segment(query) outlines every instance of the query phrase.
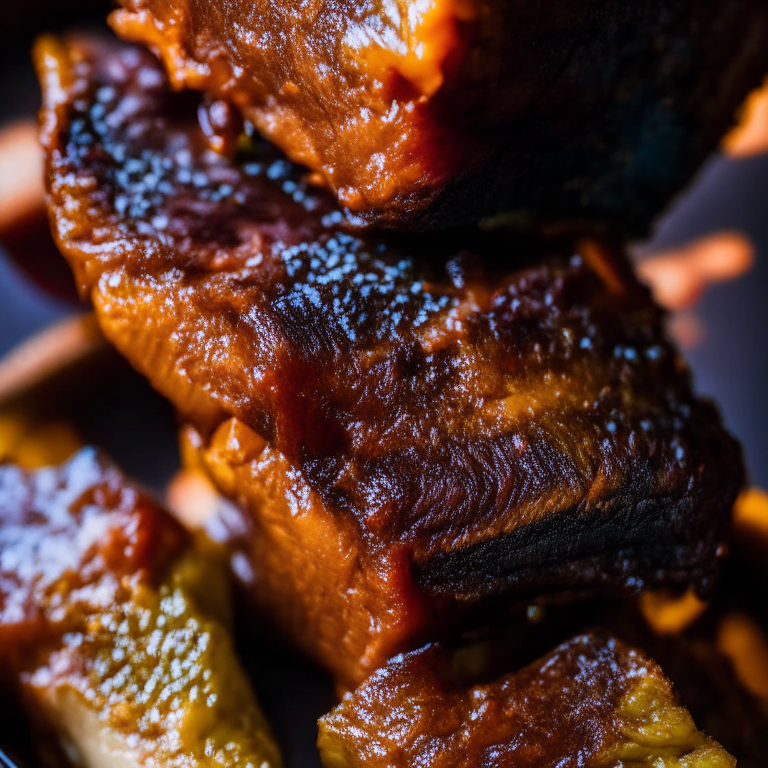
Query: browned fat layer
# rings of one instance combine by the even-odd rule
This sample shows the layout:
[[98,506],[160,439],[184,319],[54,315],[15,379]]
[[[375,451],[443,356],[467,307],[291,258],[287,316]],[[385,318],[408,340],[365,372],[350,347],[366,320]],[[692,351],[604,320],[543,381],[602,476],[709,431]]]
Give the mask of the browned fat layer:
[[703,3],[692,0],[651,0],[640,3],[607,3],[602,0],[544,0],[535,4],[497,0],[397,0],[393,1],[323,0],[311,3],[241,0],[123,0],[110,21],[122,37],[147,44],[163,58],[175,88],[193,87],[237,105],[267,139],[323,177],[342,203],[368,222],[397,229],[449,227],[510,210],[509,221],[520,224],[542,219],[562,225],[612,228],[622,234],[643,229],[695,171],[732,123],[737,106],[768,69],[768,13],[762,0]]
[[481,766],[532,768],[551,766],[594,768],[622,765],[649,766],[680,764],[698,768],[728,768],[736,764],[726,752],[697,730],[687,712],[676,704],[670,683],[652,660],[611,638],[588,634],[573,638],[528,667],[483,685],[470,686],[460,683],[452,669],[450,653],[436,645],[391,660],[320,721],[319,745],[326,768],[390,768],[412,764],[437,768]]
[[527,267],[530,253],[499,237],[389,241],[349,234],[331,198],[310,186],[301,172],[265,144],[252,140],[234,160],[212,152],[195,118],[195,101],[172,93],[157,61],[140,49],[81,39],[40,45],[36,56],[46,92],[42,134],[48,155],[49,207],[60,246],[94,304],[107,337],[205,434],[232,415],[277,447],[332,513],[352,521],[370,549],[398,546],[411,554],[417,579],[426,589],[477,598],[499,591],[534,589],[542,566],[553,575],[537,586],[549,591],[580,573],[578,586],[611,584],[636,589],[645,581],[689,580],[705,585],[713,572],[728,511],[742,478],[740,454],[710,405],[693,397],[687,372],[663,332],[663,315],[625,265],[592,246],[544,256]]
[[188,427],[183,434],[185,460],[206,470],[219,489],[237,502],[237,506],[223,502],[199,520],[212,538],[224,544],[247,601],[305,653],[331,671],[337,683],[346,688],[353,687],[395,654],[414,646],[422,636],[439,637],[460,618],[429,603],[413,582],[410,553],[397,544],[371,551],[352,522],[325,505],[286,458],[234,418],[217,430],[210,445],[203,445],[200,436]]

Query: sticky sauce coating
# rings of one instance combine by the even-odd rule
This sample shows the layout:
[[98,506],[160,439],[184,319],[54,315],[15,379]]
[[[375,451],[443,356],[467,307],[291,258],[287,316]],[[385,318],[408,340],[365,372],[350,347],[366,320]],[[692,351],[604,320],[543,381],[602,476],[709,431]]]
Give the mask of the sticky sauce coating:
[[319,173],[343,206],[367,222],[399,230],[450,227],[507,211],[519,223],[540,220],[641,232],[694,172],[731,124],[737,107],[768,69],[768,13],[760,0],[738,0],[718,5],[686,1],[607,4],[598,0],[549,0],[535,4],[494,0],[367,0],[320,0],[310,3],[221,0],[123,0],[110,21],[121,37],[149,45],[162,58],[175,88],[203,89],[212,100],[214,117],[224,102],[234,105],[265,137],[296,161]]
[[555,765],[565,768],[608,768],[614,766],[668,768],[732,768],[734,759],[697,729],[687,711],[677,704],[670,684],[654,661],[610,638],[590,634],[575,637],[532,665],[487,684],[463,687],[452,673],[450,653],[435,645],[392,660],[321,720],[318,743],[325,768],[396,768],[407,765],[429,768],[536,768]]
[[[740,453],[710,404],[693,398],[687,372],[664,334],[662,314],[624,262],[594,244],[542,256],[494,236],[383,240],[351,233],[333,199],[309,185],[301,170],[255,139],[244,141],[234,160],[212,151],[196,116],[197,103],[172,93],[157,61],[140,49],[84,40],[41,45],[37,58],[47,97],[42,136],[48,153],[49,206],[58,241],[108,338],[179,410],[207,446],[234,419],[251,450],[234,446],[211,474],[258,517],[262,496],[276,505],[281,527],[312,508],[334,531],[329,548],[353,541],[360,570],[372,559],[387,564],[380,582],[450,603],[473,604],[495,595],[637,589],[652,583],[711,584],[722,548],[723,527],[742,477]],[[279,472],[262,470],[257,460],[265,442],[276,452]],[[242,468],[239,485],[230,483],[232,463]],[[382,627],[375,618],[361,622],[374,634]]]
[[17,681],[34,716],[45,721],[77,764],[90,768],[107,764],[130,768],[158,765],[192,768],[231,766],[242,768],[280,768],[280,756],[236,654],[228,626],[229,587],[223,565],[211,551],[192,542],[176,522],[91,449],[84,449],[62,466],[29,472],[7,465],[0,467],[0,658],[4,679]]
[[87,613],[89,606],[107,605],[123,577],[134,577],[140,583],[151,584],[160,578],[167,566],[186,544],[186,535],[170,517],[159,514],[151,501],[125,482],[120,473],[98,459],[92,451],[81,453],[61,468],[42,469],[31,473],[9,464],[0,466],[0,628],[4,656],[22,663],[18,655],[45,642],[47,635],[62,635],[81,619],[79,603]]

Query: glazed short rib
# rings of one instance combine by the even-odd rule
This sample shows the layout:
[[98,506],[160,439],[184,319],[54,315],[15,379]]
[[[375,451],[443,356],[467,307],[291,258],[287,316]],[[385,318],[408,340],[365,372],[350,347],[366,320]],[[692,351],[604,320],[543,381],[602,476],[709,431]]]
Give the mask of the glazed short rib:
[[196,455],[221,490],[240,505],[241,519],[228,526],[236,570],[258,607],[347,686],[355,684],[392,655],[462,623],[495,601],[627,592],[658,584],[709,589],[726,549],[724,537],[730,508],[743,478],[740,451],[710,404],[693,396],[687,370],[664,332],[664,316],[624,260],[594,242],[544,251],[495,235],[379,239],[351,233],[333,198],[311,186],[304,173],[263,142],[243,138],[234,158],[214,152],[197,122],[195,98],[172,92],[161,65],[147,51],[103,40],[43,41],[36,54],[46,99],[42,119],[50,209],[55,235],[109,341],[177,407]]
[[610,636],[590,632],[572,638],[529,666],[484,684],[462,682],[448,649],[433,645],[391,660],[320,721],[319,746],[325,768],[395,768],[408,765],[429,768],[472,768],[477,765],[498,768],[578,768],[652,767],[733,768],[737,762],[721,747],[697,729],[688,712],[677,701],[669,680],[651,659]]

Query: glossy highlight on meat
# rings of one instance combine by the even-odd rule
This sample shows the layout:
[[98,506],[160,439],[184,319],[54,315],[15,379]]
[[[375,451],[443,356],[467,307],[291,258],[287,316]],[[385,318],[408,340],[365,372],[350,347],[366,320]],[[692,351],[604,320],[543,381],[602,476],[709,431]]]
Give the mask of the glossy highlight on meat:
[[480,765],[496,768],[539,768],[556,765],[563,768],[608,768],[613,766],[711,768],[728,768],[737,764],[729,754],[697,729],[687,711],[677,703],[670,683],[653,660],[611,638],[589,633],[573,638],[539,660],[521,670],[482,685],[462,685],[451,668],[451,655],[444,649],[435,645],[393,659],[320,721],[318,743],[325,768],[397,768],[408,765],[424,768],[473,768]]
[[768,70],[768,10],[761,0],[617,2],[557,0],[536,3],[493,0],[368,0],[320,0],[311,3],[241,0],[123,0],[111,19],[114,29],[126,39],[146,44],[162,58],[175,88],[197,88],[210,95],[214,116],[231,103],[291,159],[320,174],[346,209],[372,224],[400,230],[448,227],[507,212],[506,222],[549,223],[612,229],[624,236],[642,231],[689,179],[734,121],[737,107]]
[[164,765],[185,768],[223,766],[280,768],[281,758],[236,654],[228,626],[228,580],[222,563],[208,546],[192,541],[180,526],[92,449],[83,449],[62,466],[29,471],[7,464],[0,467],[0,673],[19,687],[32,715],[59,739],[66,753],[85,768],[111,765],[129,768]]
[[635,590],[654,583],[710,587],[724,549],[724,527],[742,476],[740,452],[709,403],[694,398],[686,369],[663,332],[663,314],[632,276],[627,263],[593,243],[543,254],[492,236],[382,240],[350,233],[335,202],[269,146],[250,139],[233,160],[212,151],[196,119],[197,103],[172,92],[157,61],[140,49],[92,39],[39,45],[36,57],[45,92],[42,137],[47,153],[49,207],[56,237],[109,340],[171,401],[194,430],[196,451],[220,488],[244,506],[256,533],[243,539],[250,573],[240,572],[279,624],[348,684],[354,684],[399,649],[490,599]]

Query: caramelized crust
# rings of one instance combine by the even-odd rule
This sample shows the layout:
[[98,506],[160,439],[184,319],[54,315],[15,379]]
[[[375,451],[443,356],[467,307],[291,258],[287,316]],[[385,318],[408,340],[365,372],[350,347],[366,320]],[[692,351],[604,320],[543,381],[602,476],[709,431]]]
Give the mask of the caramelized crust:
[[737,763],[719,746],[697,730],[688,712],[677,704],[670,684],[654,661],[612,639],[587,634],[572,639],[530,666],[485,685],[463,686],[451,670],[450,654],[436,645],[393,659],[320,721],[319,747],[325,768],[394,768],[407,765],[428,768],[469,768],[482,765],[497,768],[538,768],[545,766],[604,768],[611,766],[638,766],[702,768],[730,768]]
[[76,764],[89,768],[105,765],[138,768],[162,765],[183,768],[213,768],[217,766],[279,768],[280,756],[236,656],[228,627],[228,582],[221,562],[204,546],[191,541],[180,526],[95,452],[86,448],[60,467],[27,472],[10,465],[0,466],[0,673],[19,684],[32,713],[52,729]]
[[[626,232],[642,230],[689,178],[732,123],[737,106],[768,70],[768,11],[761,0],[620,2],[555,0],[535,3],[488,0],[372,1],[330,0],[302,3],[231,0],[123,0],[111,23],[122,37],[147,44],[162,57],[176,88],[195,87],[237,106],[267,139],[323,177],[345,207],[369,222],[397,229],[446,227],[506,211],[515,222],[533,216],[549,221],[580,220]],[[211,109],[211,131],[228,110],[221,101]]]
[[[48,40],[36,53],[45,91],[42,137],[48,153],[49,204],[56,236],[109,339],[194,424],[206,446],[231,420],[242,426],[252,453],[235,447],[213,473],[221,488],[248,501],[251,514],[262,515],[264,493],[286,521],[285,547],[291,548],[290,520],[298,511],[319,510],[334,534],[326,546],[345,553],[353,540],[359,570],[371,559],[390,563],[380,584],[399,584],[440,605],[473,604],[493,596],[640,588],[645,583],[709,584],[721,553],[723,526],[742,477],[740,454],[710,405],[693,398],[687,372],[663,333],[663,316],[625,264],[587,243],[575,253],[553,254],[525,267],[526,249],[474,234],[471,252],[460,239],[385,241],[351,235],[342,228],[343,216],[326,195],[309,187],[300,172],[263,144],[252,143],[232,162],[209,150],[186,96],[173,96],[156,61],[139,49],[77,39],[63,46]],[[266,440],[279,467],[265,481],[256,462]],[[219,471],[229,463],[244,465],[237,483],[226,484],[234,469]],[[380,630],[374,600],[367,632]]]

